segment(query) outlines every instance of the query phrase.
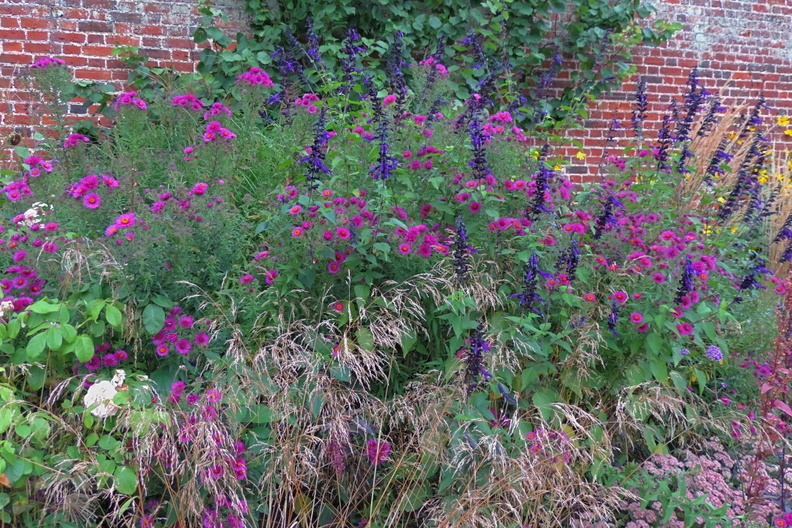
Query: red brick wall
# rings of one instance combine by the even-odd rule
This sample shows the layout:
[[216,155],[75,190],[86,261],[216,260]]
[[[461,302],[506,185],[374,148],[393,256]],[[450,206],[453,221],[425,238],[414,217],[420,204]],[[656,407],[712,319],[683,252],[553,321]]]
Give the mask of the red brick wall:
[[[626,126],[632,106],[632,94],[639,77],[647,81],[651,115],[647,130],[656,130],[663,111],[674,97],[679,98],[690,69],[698,64],[701,81],[711,92],[719,92],[727,99],[755,99],[762,91],[774,113],[792,115],[792,0],[655,0],[660,18],[685,25],[673,40],[662,47],[635,50],[638,74],[624,85],[624,90],[603,97],[592,107],[583,131],[570,131],[569,136],[583,141],[588,167],[572,167],[579,180],[594,172],[599,162],[610,122],[615,117]],[[201,17],[195,12],[196,0],[0,0],[0,148],[6,145],[5,137],[14,130],[29,136],[27,111],[28,97],[13,79],[19,70],[42,56],[58,55],[74,69],[77,78],[112,82],[121,85],[128,75],[122,63],[110,55],[115,43],[140,46],[141,53],[160,65],[168,65],[184,71],[192,71],[201,47],[192,43],[191,36]],[[240,0],[225,0],[215,3],[231,17],[228,30],[245,30],[246,23]],[[617,137],[628,136],[625,130],[617,133]],[[567,154],[574,154],[578,149],[567,149]]]
[[[182,71],[193,71],[202,47],[192,42],[192,34],[202,18],[196,11],[197,0],[0,0],[0,150],[7,146],[6,137],[14,131],[26,137],[30,135],[28,111],[30,99],[16,78],[20,70],[43,56],[60,56],[73,69],[76,78],[115,83],[120,87],[129,76],[125,65],[111,54],[116,44],[139,46],[141,54],[150,58],[157,66],[171,66]],[[220,26],[232,33],[247,30],[247,22],[240,0],[222,0],[213,2],[230,17],[230,22]]]
[[[697,65],[700,80],[707,90],[722,96],[725,104],[743,102],[754,103],[761,92],[765,96],[771,115],[792,115],[792,0],[659,0],[655,2],[660,19],[681,23],[684,27],[672,40],[661,47],[637,49],[634,54],[638,73],[624,85],[623,90],[603,96],[592,106],[583,131],[572,131],[569,135],[584,142],[588,166],[571,168],[579,180],[595,172],[605,146],[610,122],[615,118],[625,127],[629,126],[637,81],[643,79],[648,84],[647,95],[651,112],[649,121],[645,127],[649,138],[659,129],[663,112],[675,97],[681,103],[686,80],[692,68]],[[781,148],[792,148],[792,137],[781,135]],[[632,132],[624,129],[615,133],[616,138],[632,137]],[[571,155],[577,149],[569,149]]]

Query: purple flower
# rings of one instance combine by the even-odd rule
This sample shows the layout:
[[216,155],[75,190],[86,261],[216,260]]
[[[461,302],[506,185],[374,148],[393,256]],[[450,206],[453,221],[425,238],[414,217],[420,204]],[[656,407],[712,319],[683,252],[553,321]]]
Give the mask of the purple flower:
[[715,345],[708,345],[705,350],[705,355],[714,361],[720,361],[724,359],[724,355],[719,347]]
[[391,447],[388,442],[376,439],[369,439],[366,444],[367,450],[367,456],[373,465],[376,466],[380,464],[388,459]]
[[83,198],[83,204],[86,208],[91,209],[96,209],[100,206],[101,202],[101,198],[98,194],[94,193],[87,193]]
[[209,389],[206,394],[207,394],[208,401],[215,403],[219,402],[222,398],[221,394],[218,390],[214,389]]
[[184,355],[188,355],[191,349],[191,342],[187,339],[181,339],[176,342],[175,347],[178,353]]

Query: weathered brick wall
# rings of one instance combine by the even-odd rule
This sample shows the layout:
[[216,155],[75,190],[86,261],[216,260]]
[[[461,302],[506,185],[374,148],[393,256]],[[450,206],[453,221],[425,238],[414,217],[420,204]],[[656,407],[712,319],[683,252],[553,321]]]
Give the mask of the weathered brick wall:
[[[697,65],[700,80],[707,90],[722,96],[724,103],[755,102],[760,94],[764,94],[771,114],[792,115],[792,0],[664,0],[655,2],[660,19],[682,23],[684,27],[670,42],[659,48],[642,48],[635,51],[637,74],[624,85],[623,90],[603,96],[591,109],[584,130],[569,133],[584,143],[588,166],[573,168],[579,180],[595,172],[605,146],[611,120],[615,118],[625,127],[630,124],[629,117],[633,108],[634,92],[639,78],[648,84],[647,96],[650,106],[650,118],[645,128],[653,132],[659,130],[663,114],[674,97],[680,102],[688,74]],[[792,137],[782,135],[783,142],[778,148],[792,148]],[[624,129],[615,133],[616,139],[631,136],[630,131]],[[571,155],[577,149],[569,149]]]
[[[718,92],[728,100],[753,100],[762,92],[774,113],[792,114],[792,0],[655,0],[659,18],[682,23],[685,27],[673,40],[662,47],[636,50],[637,75],[626,84],[623,90],[603,97],[593,105],[583,130],[570,131],[569,135],[583,141],[587,165],[573,168],[579,180],[594,173],[599,162],[611,120],[615,118],[627,126],[636,82],[639,78],[647,81],[650,110],[649,130],[657,130],[663,111],[674,97],[679,98],[690,69],[698,64],[700,79],[711,92]],[[17,72],[41,56],[56,55],[63,57],[74,70],[77,78],[107,81],[121,85],[128,75],[123,63],[110,55],[115,43],[139,46],[141,53],[160,65],[172,66],[183,71],[192,71],[201,48],[192,42],[191,35],[201,18],[196,11],[197,0],[0,0],[0,149],[5,145],[5,137],[14,130],[29,136],[27,110],[30,96],[14,82]],[[246,30],[246,21],[240,0],[223,0],[215,3],[232,19],[227,25],[228,30]],[[628,131],[620,131],[615,135],[625,137]],[[578,149],[568,149],[566,154],[573,155]]]
[[[123,63],[111,54],[116,44],[140,47],[141,54],[152,59],[153,63],[160,66],[171,66],[180,71],[193,71],[202,47],[193,42],[192,35],[202,16],[196,12],[198,0],[0,0],[0,149],[6,145],[5,138],[14,131],[26,138],[30,133],[28,111],[30,98],[17,79],[18,73],[37,59],[46,56],[60,56],[73,70],[77,79],[111,82],[121,87],[129,75]],[[232,33],[247,30],[247,21],[240,0],[221,0],[213,3],[230,17],[228,24],[217,24]]]

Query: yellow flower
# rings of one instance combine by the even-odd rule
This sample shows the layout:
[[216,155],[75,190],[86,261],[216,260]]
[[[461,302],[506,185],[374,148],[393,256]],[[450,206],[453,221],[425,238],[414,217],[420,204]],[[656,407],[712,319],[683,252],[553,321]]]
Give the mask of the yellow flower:
[[716,200],[720,203],[725,203],[726,201],[724,197],[720,197]]
[[712,228],[709,226],[704,226],[703,230],[703,234],[711,234],[712,232]]
[[777,122],[778,126],[789,126],[790,124],[790,118],[787,116],[778,116],[777,118]]
[[557,164],[554,166],[554,170],[556,171],[560,171],[562,169],[562,165],[561,164]]
[[758,179],[758,183],[759,181],[760,185],[764,185],[768,182],[768,178],[765,176],[760,176]]
[[581,150],[576,153],[575,157],[580,160],[584,160],[586,158],[586,154]]
[[736,233],[738,229],[737,227],[731,227],[730,230],[732,233]]
[[784,131],[784,134],[787,135],[792,136],[792,129],[788,129]]
[[736,136],[737,135],[733,132],[729,132],[728,137],[730,140],[735,138]]

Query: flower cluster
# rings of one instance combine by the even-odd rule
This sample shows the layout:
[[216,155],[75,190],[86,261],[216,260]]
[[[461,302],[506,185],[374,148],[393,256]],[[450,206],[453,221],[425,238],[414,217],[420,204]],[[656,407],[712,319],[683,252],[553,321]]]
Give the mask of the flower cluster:
[[206,127],[203,136],[204,142],[209,142],[214,141],[220,138],[227,139],[232,139],[238,137],[233,132],[223,127],[219,121],[211,121]]
[[94,355],[86,362],[81,365],[91,372],[94,372],[102,367],[111,368],[115,368],[121,363],[129,359],[128,353],[122,349],[111,351],[111,345],[107,342],[103,342],[102,344],[94,347]]
[[56,57],[44,57],[39,59],[33,64],[29,67],[36,69],[41,68],[45,68],[51,65],[65,65],[66,63],[63,59]]
[[223,114],[229,117],[233,116],[232,115],[232,111],[227,107],[220,102],[216,102],[211,105],[209,110],[204,114],[203,118],[208,121],[214,118]]
[[63,143],[64,148],[74,147],[82,142],[86,143],[91,142],[89,138],[81,134],[77,133],[71,133]]
[[238,82],[244,82],[252,86],[258,85],[269,86],[274,86],[268,74],[258,67],[252,67],[249,71],[241,74],[237,78]]
[[184,94],[186,95],[176,96],[172,98],[172,105],[181,107],[186,108],[198,112],[202,110],[207,104],[201,100],[196,96],[192,94]]
[[113,106],[115,110],[119,110],[120,106],[128,106],[133,105],[143,110],[147,110],[147,104],[141,98],[137,97],[137,91],[128,91],[130,92],[125,92],[118,96],[115,101]]
[[89,209],[96,209],[100,207],[102,200],[101,195],[96,192],[102,184],[106,189],[112,189],[119,186],[119,181],[110,176],[103,174],[99,175],[91,174],[80,179],[80,180],[69,185],[66,190],[66,194],[78,200],[81,200],[84,206]]
[[170,355],[172,345],[176,352],[183,356],[188,356],[195,345],[206,349],[211,339],[207,333],[198,330],[194,317],[183,314],[181,306],[174,306],[167,314],[163,329],[152,337],[152,343],[158,356],[163,357]]

